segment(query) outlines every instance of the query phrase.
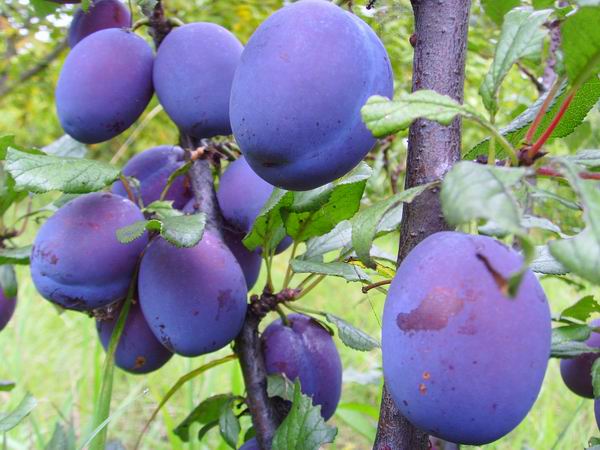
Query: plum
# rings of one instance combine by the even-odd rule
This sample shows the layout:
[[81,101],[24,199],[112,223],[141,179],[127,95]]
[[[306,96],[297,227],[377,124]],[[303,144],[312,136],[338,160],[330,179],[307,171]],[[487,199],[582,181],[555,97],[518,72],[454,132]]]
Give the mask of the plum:
[[594,413],[596,421],[596,423],[600,431],[600,399],[596,399],[594,402]]
[[7,297],[4,293],[2,289],[0,289],[0,331],[4,329],[12,317],[14,313],[16,305],[16,297]]
[[402,262],[390,287],[383,312],[382,345],[384,377],[395,403],[405,417],[416,426],[428,433],[448,441],[464,444],[479,445],[495,441],[509,432],[525,417],[538,396],[550,356],[551,322],[549,307],[543,290],[532,272],[527,269],[514,299],[506,295],[506,278],[520,269],[523,263],[521,256],[492,238],[453,232],[440,232],[430,236],[417,245]]
[[39,293],[48,300],[68,309],[87,311],[105,306],[125,297],[139,257],[147,242],[146,235],[128,244],[121,244],[116,237],[117,230],[145,218],[140,209],[129,200],[104,191],[80,196],[62,206],[56,213],[45,222],[39,230],[33,245],[30,266],[32,279]]
[[248,163],[258,175],[271,184],[288,190],[309,190],[323,185],[347,173],[363,159],[375,143],[375,139],[362,122],[360,110],[369,97],[376,94],[391,97],[393,93],[393,75],[385,48],[373,31],[357,17],[330,2],[318,0],[303,0],[284,7],[265,20],[253,34],[243,52],[232,86],[230,112],[233,133]]
[[262,257],[259,250],[249,251],[242,242],[243,237],[245,236],[228,230],[223,230],[223,237],[224,241],[238,262],[244,274],[248,291],[252,289],[258,278],[260,271],[262,261]]
[[[115,354],[115,362],[118,367],[130,373],[139,374],[149,373],[159,369],[172,357],[172,353],[159,342],[150,329],[143,315],[138,302],[132,302]],[[112,317],[96,321],[97,330],[101,342],[105,350],[108,348],[111,337],[119,316],[120,307],[114,310]]]
[[153,53],[145,40],[130,31],[114,28],[109,28],[95,32],[80,42],[68,55],[61,71],[56,89],[56,106],[60,122],[65,132],[78,141],[89,144],[102,142],[113,138],[131,126],[144,111],[153,94],[152,79]]
[[[593,364],[600,354],[596,353],[587,353],[571,359],[563,359],[560,363],[560,368],[561,376],[566,386],[573,392],[581,397],[590,398],[594,398],[591,373],[591,369]],[[586,342],[589,347],[600,347],[600,334],[593,332]],[[592,322],[592,326],[596,327],[600,326],[600,320],[596,320]]]
[[202,240],[193,248],[178,248],[157,237],[148,247],[141,262],[138,284],[139,298],[141,307],[148,324],[159,341],[170,350],[184,356],[196,356],[215,351],[225,346],[235,338],[240,330],[245,317],[247,305],[247,290],[242,269],[229,249],[211,230],[205,230]]
[[[159,199],[170,175],[185,163],[185,152],[181,147],[165,145],[151,148],[140,153],[131,158],[123,168],[122,173],[126,176],[132,176],[140,181],[139,193],[145,206]],[[187,176],[183,175],[177,178],[170,187],[165,200],[173,200],[173,208],[182,209],[193,196]],[[111,192],[127,198],[127,193],[121,181],[116,181]]]
[[242,445],[238,450],[260,450],[256,438],[251,438]]
[[329,419],[334,413],[341,396],[342,368],[340,357],[331,335],[325,328],[312,318],[297,313],[287,316],[290,325],[285,325],[280,319],[273,322],[265,329],[261,336],[261,343],[267,372],[270,374],[281,373],[291,380],[299,379],[303,393],[311,397],[314,404],[321,406],[321,414],[325,420]]
[[200,138],[231,134],[229,115],[229,104],[232,81],[243,47],[236,37],[223,27],[212,23],[201,22],[188,24],[176,28],[167,35],[157,52],[153,73],[154,85],[158,99],[171,119],[187,134]]
[[[221,211],[225,220],[239,232],[244,234],[248,233],[264,205],[272,194],[274,187],[258,176],[247,163],[243,156],[231,163],[222,174],[217,192],[217,197]],[[292,244],[291,238],[285,237],[276,248],[276,253],[280,253]]]
[[73,17],[68,33],[68,41],[71,48],[84,38],[93,33],[106,28],[123,28],[131,26],[131,15],[129,11],[120,0],[96,0],[90,4],[88,11],[79,8]]

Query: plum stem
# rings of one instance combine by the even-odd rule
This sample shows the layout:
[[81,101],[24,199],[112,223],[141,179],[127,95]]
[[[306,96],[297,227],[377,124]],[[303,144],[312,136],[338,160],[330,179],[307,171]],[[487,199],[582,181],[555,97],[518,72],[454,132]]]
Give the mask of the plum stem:
[[385,285],[391,284],[392,280],[393,279],[387,279],[385,280],[380,281],[370,284],[366,285],[361,288],[362,292],[366,294],[367,293],[371,290]]

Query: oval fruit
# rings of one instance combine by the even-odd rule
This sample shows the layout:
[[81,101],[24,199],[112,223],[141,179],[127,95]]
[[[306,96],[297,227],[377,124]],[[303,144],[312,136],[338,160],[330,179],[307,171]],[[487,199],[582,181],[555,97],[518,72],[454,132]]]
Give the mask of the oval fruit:
[[[599,353],[587,353],[571,359],[562,359],[560,362],[560,370],[561,376],[565,384],[571,391],[580,396],[586,398],[594,399],[591,371],[594,362],[599,357]],[[591,336],[587,339],[586,344],[590,347],[600,347],[600,334],[592,332]],[[600,320],[596,320],[590,324],[595,327],[600,326]]]
[[69,45],[72,49],[79,41],[93,33],[108,28],[125,28],[131,26],[131,15],[129,11],[120,0],[98,0],[90,3],[88,11],[79,8],[74,15],[68,31],[68,39]]

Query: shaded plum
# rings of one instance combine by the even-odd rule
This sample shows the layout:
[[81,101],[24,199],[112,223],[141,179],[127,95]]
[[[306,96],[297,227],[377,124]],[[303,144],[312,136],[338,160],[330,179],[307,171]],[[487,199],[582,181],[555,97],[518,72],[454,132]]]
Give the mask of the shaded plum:
[[223,27],[212,23],[201,22],[187,24],[174,29],[166,36],[157,53],[153,71],[153,78],[157,96],[168,115],[184,132],[198,138],[207,138],[219,135],[230,135],[229,104],[232,80],[242,52],[243,46],[235,36]]
[[238,450],[260,450],[256,438],[251,438],[242,445]]
[[[145,206],[159,199],[170,175],[185,163],[185,152],[181,147],[165,145],[151,148],[140,153],[131,158],[123,168],[122,173],[126,176],[132,176],[140,181],[140,193]],[[182,209],[193,196],[187,176],[181,175],[171,185],[165,199],[173,201],[173,206],[178,209]],[[112,192],[127,198],[127,193],[121,181],[116,181],[112,188]]]
[[88,144],[106,141],[116,136],[132,125],[142,113],[152,97],[152,74],[153,56],[151,48],[143,39],[132,32],[115,28],[110,28],[95,32],[80,42],[68,55],[61,71],[56,90],[56,105],[60,122],[65,132],[77,140]]
[[393,76],[386,50],[374,32],[360,19],[332,3],[319,0],[303,0],[280,9],[261,24],[251,37],[243,52],[232,86],[230,112],[233,133],[248,163],[258,175],[273,185],[290,190],[307,190],[321,186],[347,173],[363,159],[375,143],[375,139],[362,122],[360,110],[370,96],[378,94],[391,97],[393,93]]
[[596,399],[594,402],[594,412],[597,426],[600,431],[600,399]]
[[131,22],[131,15],[129,11],[120,0],[97,0],[91,3],[87,12],[80,8],[77,11],[74,15],[68,31],[68,41],[71,48],[84,38],[93,33],[106,28],[125,28],[130,26]]
[[247,290],[242,269],[226,245],[209,230],[206,230],[200,243],[192,248],[177,248],[158,237],[148,247],[141,261],[138,285],[140,304],[145,317],[154,334],[169,350],[184,356],[196,356],[215,351],[225,346],[235,338],[240,330],[244,320],[247,306]]
[[340,357],[331,335],[316,321],[310,317],[298,314],[288,315],[289,326],[284,325],[281,320],[274,321],[263,332],[261,338],[262,349],[268,374],[281,373],[291,380],[299,379],[303,393],[312,397],[314,405],[321,405],[321,414],[325,420],[329,419],[334,413],[341,396],[342,370]]
[[[258,176],[247,163],[246,159],[242,156],[228,165],[221,177],[217,193],[217,197],[224,219],[232,226],[242,234],[248,233],[264,205],[272,194],[274,187]],[[291,238],[285,237],[276,248],[276,253],[280,253],[292,244]]]
[[[571,359],[562,359],[560,363],[560,370],[561,376],[566,386],[573,392],[581,397],[590,398],[594,398],[591,373],[592,365],[599,356],[599,353],[587,353]],[[600,347],[600,334],[593,332],[586,342],[589,347]],[[600,326],[600,320],[596,320],[592,322],[592,326],[596,327]]]
[[32,251],[30,268],[33,281],[37,289],[43,297],[67,309],[88,311],[105,306],[125,297],[138,259],[147,242],[146,235],[128,244],[121,244],[115,236],[118,229],[144,219],[142,212],[129,200],[113,194],[98,192],[80,196],[64,205],[41,226],[35,239]]
[[2,289],[0,289],[0,331],[4,329],[12,317],[14,313],[16,306],[16,297],[7,297],[4,293]]
[[522,268],[522,257],[494,239],[454,232],[440,232],[428,237],[415,247],[401,264],[390,287],[383,314],[382,345],[384,377],[397,407],[414,425],[428,433],[451,442],[478,445],[495,441],[509,432],[526,416],[537,397],[544,377],[550,353],[551,325],[549,307],[544,293],[534,274],[527,270],[515,298],[505,296],[491,270],[505,278]]
[[[118,367],[130,373],[143,374],[155,371],[162,367],[172,357],[172,353],[159,342],[150,329],[137,302],[132,303],[115,353],[115,362]],[[120,308],[116,308],[111,318],[95,321],[100,340],[105,350],[108,348],[111,337],[119,316]]]
[[223,238],[228,247],[238,262],[243,272],[246,281],[247,289],[249,290],[253,287],[257,280],[261,269],[262,257],[259,250],[249,251],[242,242],[244,235],[223,229]]

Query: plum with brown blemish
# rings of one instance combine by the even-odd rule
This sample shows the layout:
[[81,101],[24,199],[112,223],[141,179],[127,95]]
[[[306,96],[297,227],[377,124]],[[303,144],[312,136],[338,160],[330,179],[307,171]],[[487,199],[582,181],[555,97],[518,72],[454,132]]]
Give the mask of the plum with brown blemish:
[[[132,189],[135,195],[141,197],[142,202],[146,206],[155,201],[159,200],[170,175],[185,164],[185,153],[183,149],[177,146],[164,145],[148,149],[132,157],[122,169],[123,175],[136,178],[139,182],[139,190]],[[165,196],[165,200],[172,201],[174,209],[182,209],[193,197],[190,182],[187,175],[181,175],[174,180]],[[112,188],[112,192],[126,198],[127,192],[121,181],[116,181]]]
[[145,219],[139,208],[129,200],[108,192],[98,192],[83,195],[70,201],[63,206],[41,226],[33,244],[30,267],[33,281],[40,294],[48,300],[68,309],[88,311],[108,305],[125,297],[139,257],[147,242],[147,234],[127,244],[123,244],[117,240],[116,231],[121,228]]
[[3,289],[0,289],[0,331],[4,329],[12,317],[14,313],[16,306],[17,297],[9,297],[5,295]]
[[[593,364],[600,355],[599,353],[587,353],[574,358],[561,360],[560,365],[560,371],[564,384],[574,393],[585,398],[594,398],[591,371]],[[593,332],[585,343],[590,347],[600,347],[600,333]],[[600,320],[596,320],[591,323],[594,328],[600,326]]]
[[[132,302],[115,353],[115,364],[120,368],[128,372],[136,374],[146,374],[157,370],[167,363],[173,354],[159,342],[150,329],[143,315],[138,302]],[[100,340],[105,350],[108,348],[112,334],[118,320],[121,308],[114,309],[111,317],[95,321]]]
[[139,300],[144,315],[152,331],[162,344],[175,353],[185,356],[197,356],[215,351],[225,346],[235,338],[241,329],[246,314],[247,302],[247,289],[242,269],[227,246],[210,230],[205,230],[202,240],[193,248],[177,248],[161,238],[156,238],[148,247],[141,261],[138,283]]
[[119,0],[98,0],[91,2],[87,11],[85,11],[80,7],[74,15],[68,31],[68,42],[70,47],[74,48],[77,43],[94,32],[109,28],[123,28],[131,26],[131,14],[125,5]]
[[428,433],[451,442],[474,445],[484,444],[497,440],[515,428],[527,414],[538,396],[550,355],[551,322],[548,304],[544,293],[534,274],[527,269],[514,299],[507,297],[505,280],[522,268],[523,260],[520,255],[492,238],[453,232],[441,232],[428,237],[415,247],[401,264],[390,287],[383,314],[382,346],[384,377],[397,407],[414,425]]
[[325,420],[329,419],[334,413],[341,397],[342,369],[340,357],[332,337],[326,329],[315,320],[307,316],[298,314],[287,315],[289,325],[285,324],[279,319],[271,323],[262,333],[261,342],[266,368],[268,374],[283,373],[289,380],[299,379],[303,393],[313,398],[313,404],[321,406],[321,414]]

